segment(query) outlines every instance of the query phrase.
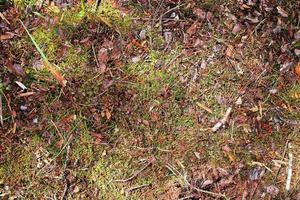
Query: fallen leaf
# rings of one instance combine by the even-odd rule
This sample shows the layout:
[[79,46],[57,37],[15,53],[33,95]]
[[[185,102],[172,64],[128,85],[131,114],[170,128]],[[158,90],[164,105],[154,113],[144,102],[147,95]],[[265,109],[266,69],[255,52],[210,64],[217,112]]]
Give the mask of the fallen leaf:
[[108,52],[106,48],[101,48],[98,52],[98,61],[101,65],[102,63],[105,64],[108,62]]
[[203,20],[206,18],[206,12],[199,8],[195,8],[197,9],[193,10],[193,13],[198,17]]
[[98,144],[99,144],[105,140],[105,137],[103,136],[104,135],[96,132],[90,132],[91,136],[95,138],[95,143]]
[[300,75],[300,60],[295,67],[295,72],[299,77]]
[[15,36],[12,34],[3,34],[5,35],[0,35],[0,40],[8,40],[13,38]]
[[107,119],[110,120],[112,116],[111,112],[108,110],[106,110],[105,114]]
[[194,22],[188,29],[187,31],[188,35],[192,36],[193,35],[196,33],[198,25],[198,22]]
[[232,45],[228,45],[228,46],[225,52],[226,56],[231,57],[233,57],[233,53],[234,47]]
[[234,34],[236,34],[241,31],[242,27],[241,29],[241,25],[242,24],[238,23],[233,27],[232,32]]
[[279,191],[280,190],[276,187],[277,186],[271,185],[266,188],[266,192],[269,194],[274,198],[278,195]]
[[18,76],[20,76],[24,77],[25,75],[24,69],[20,66],[22,65],[16,64],[12,64],[11,62],[7,62],[7,65],[6,65],[10,72]]

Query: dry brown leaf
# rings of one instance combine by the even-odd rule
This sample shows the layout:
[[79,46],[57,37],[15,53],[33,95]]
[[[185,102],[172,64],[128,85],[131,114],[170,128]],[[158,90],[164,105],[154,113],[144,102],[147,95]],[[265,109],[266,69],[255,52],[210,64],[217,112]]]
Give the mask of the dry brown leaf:
[[198,25],[198,22],[194,22],[188,29],[187,32],[190,36],[194,35],[196,33]]
[[296,64],[295,68],[295,72],[299,77],[300,75],[300,61]]
[[105,64],[107,63],[109,59],[108,56],[108,52],[106,48],[101,48],[98,52],[98,62],[101,64]]
[[25,75],[24,69],[23,69],[21,65],[17,64],[12,64],[11,62],[7,62],[7,65],[6,65],[10,72],[18,76],[20,76],[24,77]]
[[233,53],[234,47],[232,45],[228,45],[228,46],[225,53],[227,55],[225,56],[232,57],[233,57]]
[[61,74],[48,62],[44,62],[44,66],[48,69],[58,82],[64,87],[66,86],[67,82]]
[[12,34],[3,34],[5,35],[0,35],[0,40],[6,40],[11,39],[15,36]]

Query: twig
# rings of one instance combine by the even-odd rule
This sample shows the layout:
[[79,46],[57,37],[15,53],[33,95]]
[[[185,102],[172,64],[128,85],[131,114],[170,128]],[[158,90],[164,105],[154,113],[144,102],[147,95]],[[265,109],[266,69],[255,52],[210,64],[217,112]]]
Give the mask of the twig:
[[194,195],[188,195],[190,196],[183,197],[177,200],[182,200],[191,199],[196,196]]
[[131,176],[129,178],[116,180],[113,182],[127,182],[135,178],[136,177],[148,167],[152,164],[152,162],[148,162],[145,166],[138,171],[136,172]]
[[176,168],[169,164],[165,166],[175,175],[182,177],[182,178],[186,184],[188,186],[192,189],[198,191],[198,192],[208,194],[213,196],[222,197],[227,200],[228,198],[227,199],[226,195],[219,193],[217,193],[201,189],[198,188],[192,185],[187,179],[187,175],[182,175]]
[[92,48],[94,57],[98,68],[100,68],[100,65],[98,61],[97,56],[95,51],[94,44],[92,44]]
[[58,134],[62,141],[66,140],[65,139],[61,133],[56,125],[53,121],[52,119],[51,122],[55,128]]
[[6,23],[10,25],[10,23],[0,11],[0,16]]
[[125,190],[125,195],[128,196],[131,191],[132,193],[132,191],[140,189],[146,187],[150,186],[152,184],[144,184],[142,185],[136,186],[129,188]]
[[63,193],[61,197],[61,200],[65,200],[66,198],[67,193],[69,188],[69,183],[67,179],[66,178],[66,170],[69,159],[70,150],[70,146],[68,143],[66,157],[65,159],[64,170],[63,180],[64,178],[65,185]]
[[94,12],[96,12],[98,8],[101,3],[101,0],[96,0],[94,7]]
[[232,107],[229,107],[226,112],[222,119],[216,124],[214,126],[212,129],[213,132],[215,132],[219,130],[227,121],[232,111]]
[[200,189],[191,185],[190,183],[187,184],[193,189],[199,192],[207,194],[214,196],[221,197],[225,198],[227,200],[228,199],[224,194],[212,192],[207,190]]
[[66,143],[56,155],[44,166],[36,173],[38,174],[47,166],[51,164],[63,151],[70,143],[73,137],[73,135],[71,134],[68,139]]
[[287,174],[286,187],[286,191],[289,192],[290,190],[291,181],[292,177],[292,169],[293,155],[291,149],[292,151],[292,145],[290,141],[288,144],[288,167]]
[[[282,157],[281,161],[283,162],[284,158],[285,158],[288,146],[289,142],[288,140],[285,145],[284,151]],[[273,181],[275,183],[279,174],[282,167],[281,168],[281,164],[277,171]]]

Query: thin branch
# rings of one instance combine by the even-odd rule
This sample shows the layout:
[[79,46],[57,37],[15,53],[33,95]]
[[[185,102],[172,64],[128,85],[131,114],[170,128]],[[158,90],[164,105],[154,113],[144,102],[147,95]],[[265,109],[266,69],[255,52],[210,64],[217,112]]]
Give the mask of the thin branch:
[[142,185],[136,186],[126,189],[125,192],[126,196],[128,196],[130,192],[140,189],[146,187],[150,186],[152,184],[144,184]]
[[136,177],[148,167],[152,164],[152,162],[148,162],[145,166],[138,171],[136,172],[131,176],[129,178],[116,180],[113,182],[127,182],[135,178]]
[[293,161],[292,146],[291,142],[289,142],[288,145],[288,167],[287,174],[286,187],[286,191],[289,192],[290,190],[291,183],[292,177],[292,167]]

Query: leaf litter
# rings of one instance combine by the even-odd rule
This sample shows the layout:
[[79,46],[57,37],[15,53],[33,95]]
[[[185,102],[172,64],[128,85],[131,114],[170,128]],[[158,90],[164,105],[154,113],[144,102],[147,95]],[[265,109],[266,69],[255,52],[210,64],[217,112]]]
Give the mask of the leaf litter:
[[[97,5],[92,1],[70,1],[68,5],[56,0],[50,6],[47,1],[43,5],[19,3],[5,7],[0,25],[1,105],[0,168],[0,193],[6,197],[43,198],[52,193],[51,198],[65,197],[115,199],[125,199],[129,196],[138,199],[182,199],[249,198],[254,199],[287,197],[285,183],[288,174],[283,171],[275,175],[278,166],[273,164],[273,160],[287,160],[284,144],[292,139],[297,146],[297,123],[287,123],[291,121],[299,121],[299,58],[298,53],[299,45],[298,2],[252,1],[224,2],[220,3],[187,1],[183,4],[179,1],[137,1],[130,2],[114,0],[111,5],[122,11],[116,11],[105,1]],[[295,146],[288,154],[296,157],[289,166],[289,187],[297,191],[297,166],[299,152]],[[62,35],[55,46],[47,45],[36,30],[38,26]],[[105,5],[114,19],[106,19],[107,14],[99,13],[99,21],[95,20],[89,9]],[[132,17],[129,31],[119,26],[127,21],[118,22],[118,14]],[[135,177],[121,184],[112,182],[121,177],[131,177],[132,173]],[[152,158],[157,160],[145,168],[142,162]],[[42,181],[47,185],[55,185],[56,191],[50,188],[43,189]],[[34,173],[47,165],[44,175]],[[292,191],[288,196],[295,199],[298,194]],[[52,81],[49,71],[57,81]],[[253,167],[253,162],[263,164]],[[22,27],[17,19],[23,19]],[[291,171],[296,176],[291,178]],[[22,175],[18,176],[22,167]],[[26,38],[26,32],[31,39]]]

